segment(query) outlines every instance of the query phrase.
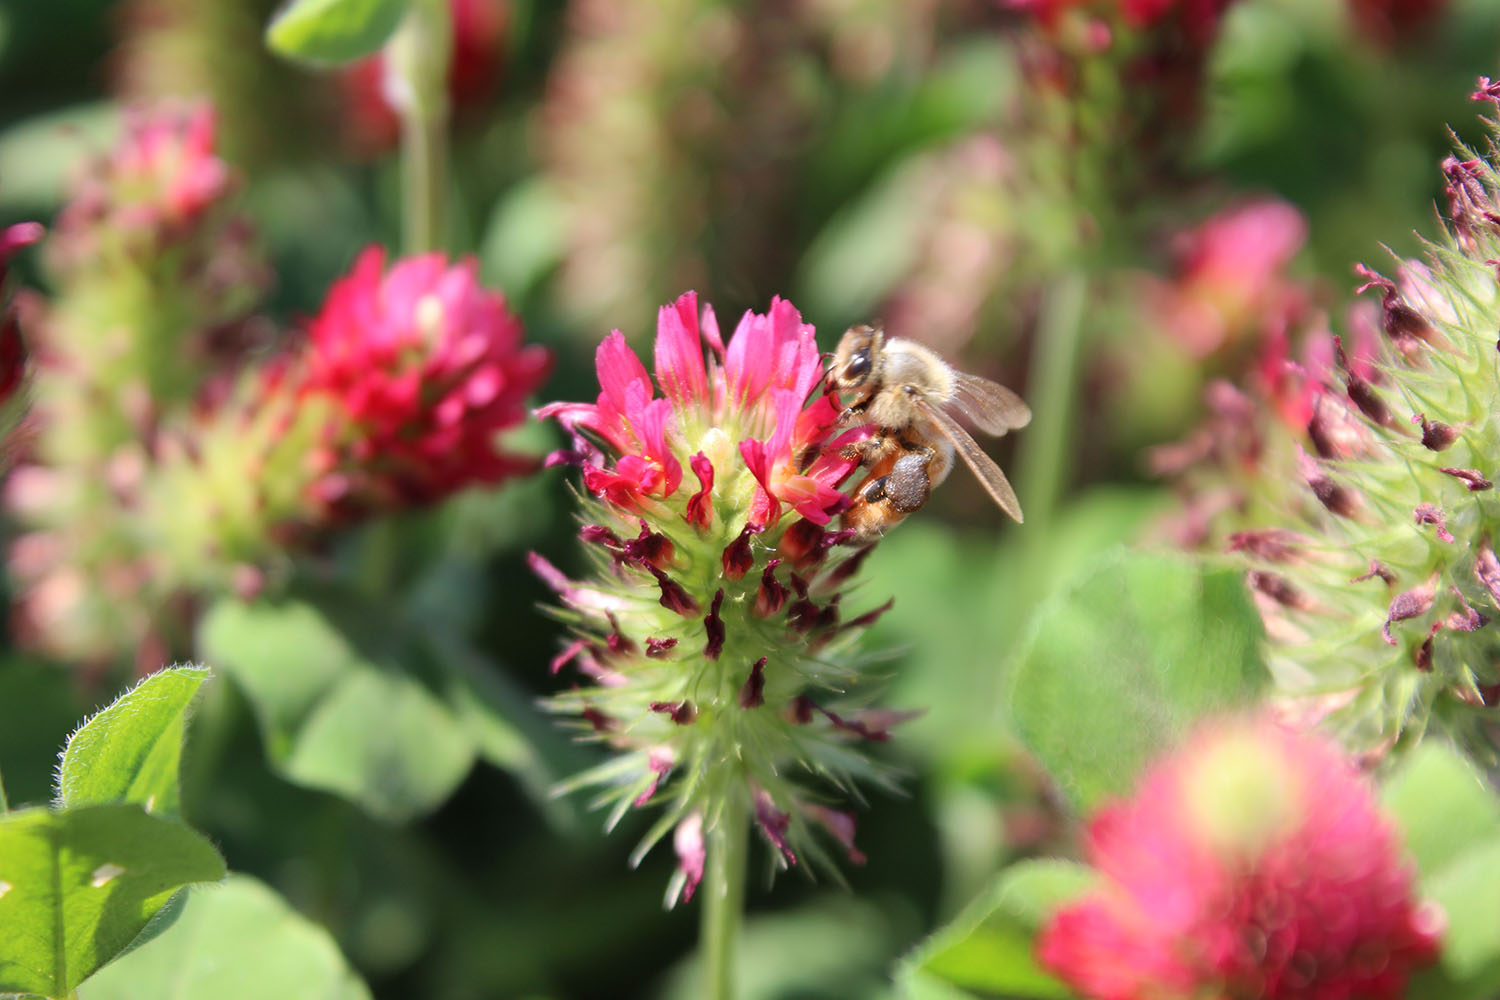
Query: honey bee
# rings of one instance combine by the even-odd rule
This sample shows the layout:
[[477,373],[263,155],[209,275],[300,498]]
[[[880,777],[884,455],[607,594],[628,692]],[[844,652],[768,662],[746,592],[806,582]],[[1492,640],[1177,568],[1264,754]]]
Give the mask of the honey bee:
[[1028,407],[1014,392],[987,379],[955,370],[927,347],[905,339],[886,336],[881,328],[862,325],[850,328],[841,338],[825,382],[845,405],[841,420],[847,425],[869,423],[877,427],[874,436],[846,448],[846,457],[856,458],[869,469],[843,516],[845,528],[854,531],[856,540],[873,540],[922,506],[951,470],[956,451],[1000,508],[1019,523],[1023,520],[1020,504],[1004,473],[954,418],[949,409],[967,416],[979,430],[997,436],[1025,426],[1032,416]]

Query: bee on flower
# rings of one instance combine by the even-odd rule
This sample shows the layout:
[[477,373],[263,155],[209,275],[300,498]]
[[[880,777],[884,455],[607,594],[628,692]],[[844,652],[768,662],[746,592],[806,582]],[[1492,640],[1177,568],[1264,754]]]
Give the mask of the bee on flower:
[[665,813],[643,839],[640,854],[673,829],[680,866],[668,899],[690,898],[702,875],[705,840],[753,821],[785,865],[807,858],[827,863],[829,843],[857,861],[853,817],[833,795],[862,781],[890,784],[890,773],[863,753],[863,746],[884,740],[906,714],[871,708],[873,692],[850,654],[856,639],[891,603],[846,608],[842,590],[867,555],[835,521],[850,503],[842,488],[859,463],[843,446],[870,434],[869,427],[845,427],[838,402],[821,389],[825,373],[813,330],[790,302],[774,298],[766,314],[746,313],[726,342],[713,312],[690,291],[659,311],[654,353],[656,384],[618,330],[606,337],[595,355],[601,393],[593,403],[554,403],[537,411],[570,431],[571,445],[550,461],[579,467],[587,496],[581,499],[582,539],[594,569],[588,580],[573,580],[535,553],[532,566],[557,593],[573,638],[551,667],[575,672],[577,686],[552,698],[551,707],[617,754],[571,783],[602,788],[612,824],[632,808],[657,803]]

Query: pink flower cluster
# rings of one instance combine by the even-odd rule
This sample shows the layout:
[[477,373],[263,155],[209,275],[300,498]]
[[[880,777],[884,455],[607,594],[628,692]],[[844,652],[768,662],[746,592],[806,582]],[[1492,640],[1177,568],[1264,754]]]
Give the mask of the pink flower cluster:
[[[595,404],[557,403],[538,410],[538,417],[556,418],[574,434],[575,451],[561,457],[582,465],[588,491],[626,510],[655,506],[676,496],[688,465],[700,487],[686,503],[687,518],[706,527],[714,517],[711,492],[726,460],[739,459],[755,478],[755,492],[750,504],[750,522],[757,531],[778,523],[784,504],[813,525],[825,526],[848,502],[838,488],[856,464],[825,447],[838,422],[839,407],[825,394],[804,406],[824,375],[813,331],[791,303],[775,297],[767,314],[745,313],[726,346],[711,306],[705,306],[700,317],[696,294],[690,291],[659,311],[655,356],[656,377],[665,396],[656,398],[650,375],[617,329],[609,335],[595,354],[601,392]],[[703,448],[711,428],[718,429],[717,440],[733,447],[711,457]],[[587,432],[610,446],[611,459],[580,432]],[[704,343],[712,354],[705,364]]]
[[1090,895],[1056,913],[1037,944],[1041,961],[1083,995],[1101,1000],[1186,1000],[1198,997],[1257,997],[1266,1000],[1398,1000],[1412,971],[1436,959],[1441,915],[1414,902],[1411,871],[1402,858],[1400,840],[1380,813],[1369,786],[1333,745],[1296,735],[1265,722],[1238,722],[1203,729],[1181,752],[1152,769],[1134,798],[1099,811],[1089,829],[1087,850],[1104,883]]
[[[594,403],[553,403],[537,411],[571,431],[572,446],[551,460],[579,466],[587,492],[580,536],[597,571],[589,582],[574,582],[536,553],[531,566],[558,595],[576,637],[552,663],[554,673],[571,666],[581,682],[548,702],[589,738],[608,743],[618,755],[574,782],[598,786],[616,818],[633,808],[656,804],[668,812],[642,843],[640,854],[672,828],[679,862],[667,899],[689,899],[703,874],[705,843],[736,816],[752,818],[781,865],[829,864],[828,842],[857,864],[854,814],[822,804],[859,781],[890,783],[890,776],[858,746],[888,739],[890,729],[911,716],[849,697],[858,669],[843,653],[891,606],[889,602],[851,616],[841,589],[858,571],[871,547],[840,552],[851,537],[830,524],[849,502],[839,487],[858,465],[840,451],[868,429],[843,430],[838,402],[823,392],[823,362],[811,329],[791,303],[774,298],[765,314],[746,312],[726,343],[713,312],[690,291],[659,310],[654,348],[655,381],[618,330],[605,337],[596,354],[600,391]],[[834,789],[803,788],[807,774],[827,779]]]
[[441,253],[402,258],[386,272],[384,250],[373,246],[361,253],[350,274],[333,284],[321,311],[310,325],[308,343],[289,374],[302,401],[331,400],[336,415],[327,426],[325,446],[315,459],[322,474],[314,487],[319,499],[335,508],[394,507],[430,502],[470,485],[493,482],[530,470],[532,461],[499,451],[498,433],[524,419],[526,398],[550,373],[551,357],[545,347],[522,344],[522,326],[500,295],[481,286],[472,258],[451,266]]
[[237,178],[216,152],[216,122],[213,108],[205,103],[136,107],[126,112],[121,139],[108,157],[95,161],[78,182],[74,196],[56,222],[66,250],[67,239],[106,229],[117,232],[128,248],[138,253],[154,252],[158,247],[178,240],[237,189]]
[[1166,330],[1195,357],[1204,358],[1242,338],[1255,335],[1304,311],[1307,295],[1300,286],[1286,277],[1286,267],[1305,241],[1307,224],[1292,205],[1276,199],[1259,199],[1226,209],[1176,237],[1176,269],[1171,281],[1151,288],[1150,303]]

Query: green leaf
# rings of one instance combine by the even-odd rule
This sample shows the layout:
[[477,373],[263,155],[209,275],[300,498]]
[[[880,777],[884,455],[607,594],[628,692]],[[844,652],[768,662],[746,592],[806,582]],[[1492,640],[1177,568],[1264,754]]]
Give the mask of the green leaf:
[[578,816],[572,801],[552,794],[559,781],[588,764],[591,760],[535,707],[535,696],[521,688],[504,669],[449,630],[429,630],[423,635],[433,660],[442,673],[443,695],[457,721],[470,736],[481,759],[509,772],[556,828],[575,826]]
[[486,283],[504,289],[512,302],[521,299],[562,262],[566,253],[565,234],[568,230],[568,201],[547,180],[537,177],[521,181],[504,194],[492,211],[479,247],[482,276]]
[[896,974],[906,996],[936,998],[985,997],[1071,998],[1069,990],[1039,966],[1033,956],[1035,937],[1051,913],[1061,905],[1085,892],[1094,883],[1094,872],[1083,865],[1057,860],[1019,862],[1002,872],[990,890],[904,960]]
[[1431,739],[1415,748],[1384,790],[1383,801],[1405,835],[1405,843],[1418,864],[1420,892],[1443,907],[1447,920],[1439,966],[1413,987],[1411,995],[1480,999],[1500,993],[1500,870],[1500,805],[1474,770],[1451,748]]
[[69,739],[58,771],[57,796],[61,806],[70,807],[118,802],[141,803],[145,811],[174,817],[180,809],[179,768],[183,741],[196,696],[211,672],[199,667],[176,667],[155,672],[84,723]]
[[[301,600],[248,604],[226,599],[211,609],[201,625],[200,642],[206,659],[223,668],[245,692],[254,707],[271,762],[290,781],[342,795],[378,817],[398,822],[426,812],[443,802],[470,769],[476,754],[475,739],[443,702],[419,680],[398,667],[413,651],[365,612],[358,623],[348,614],[335,626],[329,601],[323,610]],[[354,634],[368,640],[356,645]]]
[[284,57],[320,64],[336,64],[349,62],[375,53],[393,33],[409,5],[409,0],[290,0],[273,18],[267,29],[266,40],[270,49]]
[[1174,742],[1201,716],[1253,704],[1269,678],[1262,658],[1263,628],[1237,569],[1208,567],[1182,556],[1117,551],[1040,607],[1017,653],[1011,693],[1011,714],[1018,733],[1077,805],[1086,809],[1108,795],[1128,792],[1143,764]]
[[81,1000],[133,1000],[140,997],[210,997],[220,1000],[368,1000],[370,991],[352,970],[327,931],[299,914],[271,889],[248,876],[232,875],[223,885],[189,890],[178,920],[147,948],[137,949],[102,971],[80,990]]
[[224,863],[208,840],[179,822],[148,815],[136,804],[109,804],[57,812],[37,808],[9,813],[0,820],[0,971],[0,991],[62,997],[100,967],[126,950],[177,890],[188,883],[217,880],[225,875]]

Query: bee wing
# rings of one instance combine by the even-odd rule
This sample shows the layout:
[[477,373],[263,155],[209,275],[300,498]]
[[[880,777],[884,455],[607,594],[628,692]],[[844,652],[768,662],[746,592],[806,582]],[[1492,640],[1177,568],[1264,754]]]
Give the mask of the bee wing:
[[920,399],[917,404],[919,411],[952,445],[1000,508],[1019,523],[1023,521],[1022,511],[1017,498],[1004,473],[950,414]]
[[949,404],[972,420],[976,427],[989,434],[998,436],[1025,426],[1030,422],[1031,412],[1023,400],[1011,390],[988,379],[962,372],[955,372],[955,393]]

